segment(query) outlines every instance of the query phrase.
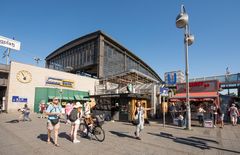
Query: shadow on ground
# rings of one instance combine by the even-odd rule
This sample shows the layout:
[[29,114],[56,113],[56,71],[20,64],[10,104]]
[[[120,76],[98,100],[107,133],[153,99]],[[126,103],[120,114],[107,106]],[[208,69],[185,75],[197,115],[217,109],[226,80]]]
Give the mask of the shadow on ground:
[[[48,135],[46,134],[40,134],[37,138],[45,142],[47,142]],[[55,143],[54,142],[52,138],[50,139],[51,143]]]
[[196,147],[200,149],[215,149],[219,150],[233,153],[237,153],[240,154],[240,152],[238,151],[231,150],[223,148],[212,146],[207,143],[211,143],[218,144],[220,143],[216,141],[215,140],[202,138],[198,137],[194,137],[194,136],[186,138],[178,137],[174,136],[171,134],[163,132],[160,132],[160,134],[156,133],[148,133],[148,134],[161,137],[164,138],[170,139],[177,143],[178,143],[191,146]]
[[19,120],[15,119],[10,121],[4,122],[7,123],[19,123]]
[[126,138],[124,137],[128,138],[137,139],[133,136],[131,136],[123,132],[109,131],[110,133],[119,137]]
[[61,132],[63,133],[59,133],[59,137],[62,138],[64,138],[70,141],[71,141],[71,139],[70,135],[69,135],[65,132]]

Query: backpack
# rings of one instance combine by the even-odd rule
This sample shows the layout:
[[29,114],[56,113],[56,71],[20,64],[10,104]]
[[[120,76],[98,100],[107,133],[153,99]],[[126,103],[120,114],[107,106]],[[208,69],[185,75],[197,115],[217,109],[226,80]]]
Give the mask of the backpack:
[[69,119],[71,122],[75,122],[78,118],[78,110],[79,109],[76,108],[72,109],[71,113],[70,111]]

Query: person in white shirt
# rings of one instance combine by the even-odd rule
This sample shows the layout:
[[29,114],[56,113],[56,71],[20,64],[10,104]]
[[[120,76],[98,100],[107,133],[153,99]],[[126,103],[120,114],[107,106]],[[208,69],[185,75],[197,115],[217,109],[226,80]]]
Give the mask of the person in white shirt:
[[206,112],[202,107],[202,105],[200,105],[197,111],[197,114],[200,125],[201,123],[203,127],[204,124],[204,113]]
[[236,126],[237,124],[237,117],[239,116],[239,112],[238,109],[237,109],[235,104],[232,104],[230,108],[229,109],[231,120],[233,126]]
[[[70,120],[70,122],[72,117],[77,119],[72,122],[71,123],[71,131],[70,136],[73,143],[78,143],[81,141],[77,139],[77,132],[79,128],[80,122],[80,120],[82,116],[82,104],[81,106],[80,102],[76,102],[76,104],[74,105],[72,110],[69,116]],[[75,115],[76,116],[71,116],[71,115]]]

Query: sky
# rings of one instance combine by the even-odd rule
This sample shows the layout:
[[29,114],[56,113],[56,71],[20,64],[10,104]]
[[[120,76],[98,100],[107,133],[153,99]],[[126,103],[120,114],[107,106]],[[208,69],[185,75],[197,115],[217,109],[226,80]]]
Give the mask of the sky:
[[[14,38],[21,42],[21,51],[12,51],[10,56],[12,60],[29,64],[35,64],[34,57],[38,57],[42,59],[39,65],[44,67],[45,63],[45,57],[56,49],[73,40],[89,33],[101,30],[138,56],[156,71],[163,80],[164,78],[164,73],[177,70],[185,71],[185,59],[183,37],[183,29],[176,28],[175,21],[176,17],[179,13],[181,4],[183,3],[189,16],[189,24],[191,33],[195,35],[195,41],[189,48],[189,77],[194,78],[207,76],[224,75],[228,66],[230,73],[240,73],[240,67],[240,0],[138,0],[55,0],[41,0],[37,1],[29,0],[1,0],[0,8],[1,12],[0,19],[1,23],[0,28],[0,35],[10,38]],[[6,63],[6,60],[1,57],[6,48],[0,47],[0,63]]]

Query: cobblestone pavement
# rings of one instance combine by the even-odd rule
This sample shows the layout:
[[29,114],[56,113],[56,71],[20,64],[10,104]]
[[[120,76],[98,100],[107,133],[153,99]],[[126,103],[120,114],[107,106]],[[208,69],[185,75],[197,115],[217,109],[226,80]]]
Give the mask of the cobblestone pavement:
[[59,134],[59,141],[60,147],[56,147],[52,144],[46,144],[46,140],[47,136],[46,131],[46,119],[37,118],[37,115],[32,115],[32,122],[25,122],[15,123],[11,121],[19,117],[15,114],[0,114],[0,134],[1,138],[0,143],[0,155],[28,155],[32,154],[36,155],[41,154],[49,155],[56,154],[60,155],[63,154],[73,154],[104,155],[122,154],[125,155],[181,155],[202,155],[206,154],[213,155],[225,155],[240,154],[240,125],[234,127],[230,125],[226,125],[223,129],[217,128],[213,129],[198,127],[193,127],[193,131],[189,131],[173,126],[166,126],[164,129],[161,124],[154,123],[152,126],[146,126],[141,136],[143,140],[135,140],[133,132],[134,134],[135,127],[128,123],[120,122],[106,122],[103,126],[106,133],[106,138],[104,142],[99,142],[94,139],[92,140],[81,138],[80,137],[81,143],[75,144],[68,140],[68,135],[70,131],[70,126],[62,123]]

